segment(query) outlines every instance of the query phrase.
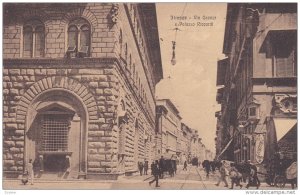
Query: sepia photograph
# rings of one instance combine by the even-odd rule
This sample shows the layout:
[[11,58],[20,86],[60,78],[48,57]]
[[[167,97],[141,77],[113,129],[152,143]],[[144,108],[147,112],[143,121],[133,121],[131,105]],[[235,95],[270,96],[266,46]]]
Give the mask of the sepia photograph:
[[297,172],[297,46],[298,2],[101,2],[82,2],[2,2],[2,9],[2,132],[2,190],[8,195],[22,194],[19,190],[80,190],[201,190],[213,190],[219,193],[224,191],[260,194],[270,194],[279,190],[284,194],[295,194],[298,189]]

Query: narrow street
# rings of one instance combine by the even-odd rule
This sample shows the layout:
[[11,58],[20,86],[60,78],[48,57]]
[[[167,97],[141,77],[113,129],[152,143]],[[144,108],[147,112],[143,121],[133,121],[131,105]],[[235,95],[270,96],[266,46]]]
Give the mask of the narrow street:
[[[96,190],[99,189],[104,190],[115,189],[113,190],[122,189],[131,190],[135,189],[140,190],[152,190],[150,189],[164,190],[226,190],[227,189],[222,182],[219,186],[215,186],[218,179],[218,171],[210,174],[209,178],[206,178],[206,174],[202,167],[197,168],[194,166],[189,166],[187,171],[182,170],[182,166],[178,166],[177,174],[173,177],[169,177],[169,175],[165,175],[164,179],[160,179],[159,182],[160,187],[156,188],[154,182],[150,187],[148,182],[154,178],[148,174],[141,176],[137,174],[130,176],[125,176],[116,181],[89,181],[85,180],[67,181],[49,181],[45,180],[35,181],[34,185],[23,185],[20,181],[16,180],[7,180],[3,181],[3,188],[6,190],[12,189],[17,190],[27,190],[31,189],[38,190],[50,189],[54,187],[59,190],[68,189]],[[281,188],[270,187],[266,184],[262,183],[259,189],[262,190],[268,189],[271,190],[278,190]],[[286,184],[285,190],[291,190],[290,184]],[[243,183],[243,188],[240,190],[246,190],[244,186],[247,185]],[[251,187],[250,186],[249,191],[257,188]],[[239,190],[239,188],[235,186],[234,190]],[[230,182],[228,177],[227,179],[228,183]]]

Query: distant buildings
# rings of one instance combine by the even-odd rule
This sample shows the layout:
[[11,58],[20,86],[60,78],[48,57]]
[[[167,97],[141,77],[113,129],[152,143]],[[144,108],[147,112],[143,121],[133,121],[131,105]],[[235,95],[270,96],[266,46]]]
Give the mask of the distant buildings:
[[227,159],[238,162],[247,161],[257,164],[262,164],[267,165],[271,159],[279,158],[279,156],[289,159],[295,158],[297,153],[297,4],[287,3],[272,3],[242,4],[228,3],[227,12],[224,41],[223,52],[228,58],[218,61],[217,84],[219,87],[217,94],[217,100],[221,105],[221,111],[216,112],[217,123],[216,140],[216,156],[222,159]]
[[186,160],[189,162],[196,157],[201,161],[207,159],[207,157],[211,160],[213,159],[212,155],[209,150],[206,149],[200,138],[197,130],[192,129],[185,124],[181,122],[181,118],[178,110],[175,106],[170,99],[157,99],[156,102],[157,124],[156,137],[156,155],[167,156],[176,155],[180,163],[182,163]]
[[180,155],[182,149],[179,146],[178,141],[180,144],[181,140],[181,118],[179,114],[179,112],[173,103],[168,99],[158,99],[157,101],[156,99],[157,127],[157,154],[161,154],[163,155],[167,153],[169,154]]
[[186,123],[181,123],[181,128],[183,135],[183,143],[182,141],[183,155],[184,159],[182,160],[188,160],[186,161],[191,162],[192,155],[191,152],[191,142],[193,134],[193,133],[192,129],[185,124]]

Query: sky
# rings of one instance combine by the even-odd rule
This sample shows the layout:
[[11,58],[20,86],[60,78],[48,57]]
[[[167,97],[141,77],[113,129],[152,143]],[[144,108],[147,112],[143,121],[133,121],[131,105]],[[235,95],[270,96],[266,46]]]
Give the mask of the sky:
[[[156,98],[166,98],[171,99],[178,109],[183,122],[193,129],[197,129],[198,133],[207,149],[215,152],[216,123],[215,112],[220,110],[220,106],[216,101],[216,93],[217,89],[216,85],[217,61],[226,57],[222,53],[227,3],[156,3],[158,25],[160,40],[160,45],[164,79],[159,82],[156,87]],[[175,54],[176,62],[175,66],[171,64],[172,52],[172,42],[176,39]],[[211,25],[211,21],[213,26],[204,26],[206,22]],[[176,35],[175,27],[179,28]]]

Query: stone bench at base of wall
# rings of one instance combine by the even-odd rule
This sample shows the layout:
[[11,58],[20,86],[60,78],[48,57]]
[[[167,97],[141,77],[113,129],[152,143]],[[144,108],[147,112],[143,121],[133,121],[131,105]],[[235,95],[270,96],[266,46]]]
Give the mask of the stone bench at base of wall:
[[6,179],[15,179],[20,178],[18,177],[24,173],[21,171],[4,171],[3,174],[3,178]]
[[138,172],[138,170],[129,170],[131,171],[126,171],[125,174],[125,176],[132,176],[133,174]]
[[109,173],[105,174],[106,173],[87,173],[86,179],[91,180],[117,180],[119,176],[121,176],[125,174],[123,173],[112,173],[114,174]]

